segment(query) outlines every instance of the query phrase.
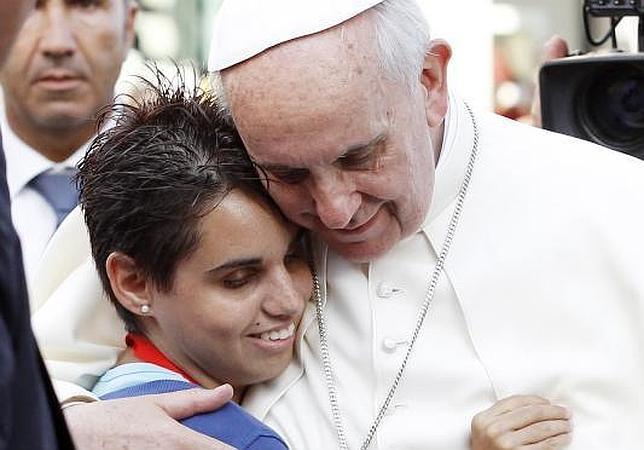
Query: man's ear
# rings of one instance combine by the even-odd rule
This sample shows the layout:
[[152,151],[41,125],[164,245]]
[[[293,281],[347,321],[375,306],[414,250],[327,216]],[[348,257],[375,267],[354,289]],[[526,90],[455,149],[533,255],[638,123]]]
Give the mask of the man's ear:
[[136,18],[139,12],[139,6],[135,0],[128,0],[126,4],[125,15],[125,37],[127,44],[126,50],[131,49],[134,45],[136,34],[135,30],[135,26]]
[[424,89],[425,99],[425,106],[427,121],[428,125],[433,128],[439,126],[442,122],[447,112],[448,99],[447,78],[447,69],[452,53],[450,45],[444,40],[439,39],[431,41],[425,57],[420,81]]
[[[113,252],[108,257],[106,261],[106,270],[112,289],[119,303],[126,309],[132,313],[139,316],[148,316],[152,315],[152,286],[150,281],[141,272],[135,261],[130,257],[120,252]],[[142,312],[143,305],[147,305],[147,308],[144,307]]]

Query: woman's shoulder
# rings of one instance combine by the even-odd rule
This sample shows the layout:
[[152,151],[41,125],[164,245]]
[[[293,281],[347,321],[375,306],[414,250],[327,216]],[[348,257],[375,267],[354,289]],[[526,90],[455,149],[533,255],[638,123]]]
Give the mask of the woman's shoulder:
[[[280,436],[272,429],[231,401],[220,408],[212,412],[197,415],[181,420],[184,425],[196,431],[219,440],[240,449],[253,450],[283,450],[288,448]],[[103,400],[172,392],[199,387],[186,381],[165,379],[151,381],[112,392],[101,397]]]
[[199,415],[183,420],[182,423],[190,428],[220,440],[239,449],[250,450],[284,450],[288,448],[282,439],[276,432],[244,410],[235,403],[229,402],[221,408],[213,412]]
[[[153,381],[181,381],[186,382],[185,378],[174,372],[155,364],[142,362],[124,364],[113,367],[103,374],[93,388],[93,393],[101,399],[129,397],[135,396],[139,386],[146,384]],[[154,386],[160,388],[162,384]]]

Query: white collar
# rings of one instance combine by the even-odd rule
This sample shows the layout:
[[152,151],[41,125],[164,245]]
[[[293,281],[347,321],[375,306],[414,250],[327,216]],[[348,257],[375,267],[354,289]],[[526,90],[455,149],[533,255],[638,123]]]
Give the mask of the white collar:
[[472,121],[465,107],[464,101],[450,93],[449,98],[448,111],[445,118],[442,146],[435,173],[434,188],[431,202],[427,216],[421,227],[422,230],[427,230],[431,223],[435,221],[456,198],[466,170],[467,163],[474,140],[474,131]]
[[0,128],[2,131],[2,142],[4,150],[6,162],[6,176],[11,200],[26,187],[29,182],[37,175],[48,169],[60,170],[75,167],[85,154],[90,141],[83,145],[65,160],[59,163],[56,163],[48,159],[20,139],[9,126],[4,105],[0,103]]

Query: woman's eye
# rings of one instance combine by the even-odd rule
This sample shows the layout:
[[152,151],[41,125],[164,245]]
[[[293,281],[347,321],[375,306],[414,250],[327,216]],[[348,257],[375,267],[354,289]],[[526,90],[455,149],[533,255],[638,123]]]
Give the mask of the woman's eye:
[[253,280],[256,275],[256,271],[249,271],[245,270],[237,273],[232,274],[223,279],[223,284],[225,288],[230,289],[235,289],[240,288],[244,286]]
[[235,279],[231,280],[224,280],[223,284],[225,285],[223,286],[229,289],[234,289],[239,288],[245,285],[248,282],[244,279]]

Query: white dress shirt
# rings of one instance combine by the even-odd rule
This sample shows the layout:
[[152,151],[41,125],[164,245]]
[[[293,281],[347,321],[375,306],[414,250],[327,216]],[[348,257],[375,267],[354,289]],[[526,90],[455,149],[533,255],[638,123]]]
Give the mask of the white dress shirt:
[[4,105],[0,103],[0,127],[2,131],[2,138],[6,161],[7,182],[12,206],[12,219],[21,243],[26,276],[28,281],[32,280],[44,250],[51,237],[56,229],[56,214],[46,199],[28,184],[38,174],[50,169],[57,171],[75,167],[86,152],[87,144],[80,148],[64,161],[59,163],[52,162],[20,139],[13,131],[8,124]]
[[[488,113],[475,113],[480,131],[479,156],[455,239],[426,322],[394,400],[375,437],[372,449],[467,450],[472,415],[513,394],[536,394],[573,409],[574,435],[570,450],[640,450],[640,430],[644,417],[644,209],[639,207],[644,191],[644,162],[589,143],[522,125]],[[442,246],[473,141],[472,121],[461,102],[452,96],[430,210],[421,230],[369,265],[368,270],[343,260],[320,244],[317,257],[340,404],[351,447],[355,449],[366,434],[402,358],[438,252]],[[125,333],[115,314],[101,294],[80,212],[76,210],[61,226],[49,249],[35,302],[34,329],[54,377],[67,382],[59,393],[64,399],[87,388],[113,363]],[[337,449],[337,444],[319,354],[319,341],[313,308],[309,304],[299,331],[298,356],[281,376],[248,392],[243,405],[282,435],[293,449]]]

